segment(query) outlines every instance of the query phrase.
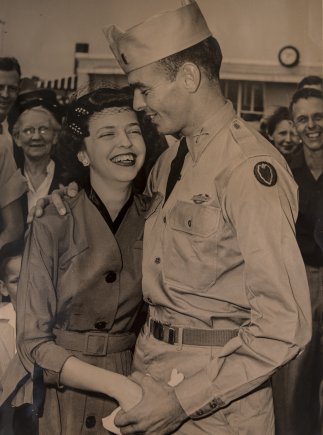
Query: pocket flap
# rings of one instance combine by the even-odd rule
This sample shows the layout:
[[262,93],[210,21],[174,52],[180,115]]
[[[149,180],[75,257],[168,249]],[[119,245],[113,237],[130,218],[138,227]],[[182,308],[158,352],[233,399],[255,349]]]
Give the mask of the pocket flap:
[[177,201],[174,207],[170,213],[169,222],[172,229],[203,237],[207,237],[217,231],[221,212],[219,208],[209,206],[193,204],[182,201]]

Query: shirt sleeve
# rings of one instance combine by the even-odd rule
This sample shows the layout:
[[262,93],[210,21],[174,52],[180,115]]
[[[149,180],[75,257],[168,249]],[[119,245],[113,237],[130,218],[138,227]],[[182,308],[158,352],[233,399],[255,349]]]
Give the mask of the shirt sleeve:
[[311,338],[311,313],[309,292],[304,264],[296,241],[294,224],[297,214],[297,190],[295,182],[285,168],[271,158],[267,159],[273,175],[277,174],[277,183],[274,176],[267,184],[258,180],[254,171],[260,159],[251,158],[234,169],[229,179],[222,200],[222,208],[225,220],[233,227],[244,262],[244,286],[250,307],[250,321],[240,327],[238,336],[229,341],[223,348],[219,356],[214,358],[206,368],[184,381],[175,388],[176,395],[186,413],[193,418],[200,418],[210,414],[263,384],[274,372],[278,367],[286,363],[301,351]]
[[0,143],[0,209],[5,207],[12,202],[20,198],[27,189],[27,184],[25,179],[22,175],[19,169],[17,169],[13,156],[7,147]]
[[46,217],[35,219],[30,229],[24,253],[17,295],[17,349],[21,360],[26,370],[33,376],[35,362],[44,370],[44,378],[47,383],[55,383],[59,386],[59,376],[65,361],[71,356],[71,352],[57,345],[53,333],[56,319],[57,297],[56,291],[58,262],[58,241],[54,234],[49,230],[50,225],[46,223]]

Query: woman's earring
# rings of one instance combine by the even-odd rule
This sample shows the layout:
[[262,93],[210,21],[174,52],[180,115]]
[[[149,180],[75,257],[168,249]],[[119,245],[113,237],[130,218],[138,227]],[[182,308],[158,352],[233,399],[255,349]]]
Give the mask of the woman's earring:
[[82,160],[82,163],[84,167],[90,166],[89,165],[90,163],[86,158]]

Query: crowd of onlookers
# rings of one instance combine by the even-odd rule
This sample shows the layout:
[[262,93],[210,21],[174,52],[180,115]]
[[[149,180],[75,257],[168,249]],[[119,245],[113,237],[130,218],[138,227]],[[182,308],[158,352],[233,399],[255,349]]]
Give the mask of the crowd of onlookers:
[[[23,234],[27,227],[27,215],[37,201],[62,185],[74,180],[81,184],[80,174],[67,171],[64,160],[66,153],[60,138],[60,130],[65,117],[65,108],[58,101],[54,90],[46,89],[36,89],[19,92],[21,72],[19,64],[14,58],[0,58],[0,216],[1,220],[0,247],[0,318],[0,380],[15,353],[15,322],[16,294],[23,250]],[[322,78],[310,76],[303,79],[298,85],[289,107],[279,107],[261,123],[261,132],[280,152],[286,159],[299,187],[299,216],[296,226],[297,239],[302,253],[307,272],[311,295],[313,320],[313,338],[301,356],[280,370],[273,378],[274,400],[278,434],[292,434],[293,425],[300,425],[308,430],[303,434],[311,434],[310,428],[322,409],[323,393],[322,307],[323,287],[323,128]],[[167,148],[167,141],[142,120],[142,128],[146,130],[145,134],[147,150],[146,163],[136,179],[135,188],[142,192],[150,169],[161,152]],[[0,434],[14,434],[33,433],[31,410],[17,408],[15,418],[8,404],[0,414]],[[9,428],[14,420],[14,432]],[[30,423],[30,432],[25,431]]]

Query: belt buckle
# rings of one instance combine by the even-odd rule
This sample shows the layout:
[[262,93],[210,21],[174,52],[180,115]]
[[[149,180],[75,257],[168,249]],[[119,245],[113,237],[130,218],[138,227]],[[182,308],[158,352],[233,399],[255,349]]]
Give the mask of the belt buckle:
[[158,321],[153,321],[153,336],[158,340],[163,341],[164,337],[164,327],[162,323]]
[[[87,332],[85,335],[85,339],[83,353],[84,355],[93,356],[104,356],[107,354],[108,344],[108,336],[103,334]],[[103,338],[103,345],[101,350],[98,350],[92,351],[88,349],[89,347],[91,337],[95,337],[97,339],[102,340]],[[96,344],[96,349],[98,346],[98,344]]]
[[168,338],[168,344],[174,345],[175,344],[175,340],[176,336],[175,329],[173,327],[169,327]]
[[175,329],[172,327],[167,325],[163,325],[161,322],[157,321],[153,321],[153,335],[156,339],[167,343],[173,345],[175,344],[176,334]]

